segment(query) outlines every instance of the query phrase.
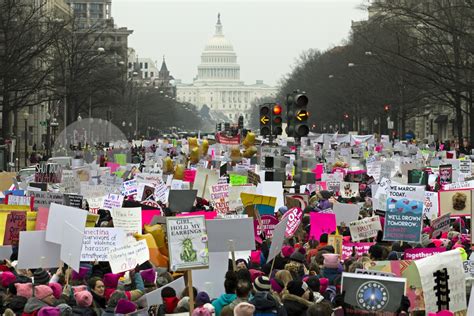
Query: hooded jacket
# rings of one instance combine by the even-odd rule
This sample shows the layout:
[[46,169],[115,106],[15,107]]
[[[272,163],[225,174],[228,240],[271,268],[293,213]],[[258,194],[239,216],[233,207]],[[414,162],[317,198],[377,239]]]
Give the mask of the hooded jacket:
[[334,281],[342,274],[339,268],[323,268],[322,273],[322,275],[323,277],[328,279],[329,280],[329,284],[334,285]]
[[212,303],[215,309],[215,316],[220,316],[220,314],[223,308],[231,303],[237,298],[236,294],[224,294],[222,295],[214,301]]
[[307,309],[314,303],[306,300],[298,296],[290,294],[285,294],[282,299],[284,307],[286,311],[288,316],[298,316],[305,315]]
[[32,315],[36,315],[41,308],[50,306],[48,304],[34,297],[33,297],[29,299],[28,300],[25,306],[24,311],[22,315],[25,316]]
[[267,292],[257,292],[253,298],[248,302],[255,306],[254,316],[263,316],[272,315],[285,316],[287,315],[286,311],[283,307],[275,298],[271,293]]

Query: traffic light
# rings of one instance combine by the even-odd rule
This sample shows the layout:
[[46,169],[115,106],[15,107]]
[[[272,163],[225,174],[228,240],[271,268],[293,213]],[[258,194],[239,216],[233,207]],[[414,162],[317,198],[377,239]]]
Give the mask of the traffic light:
[[308,98],[305,93],[297,90],[287,96],[287,132],[288,136],[300,138],[301,137],[307,136],[310,130],[308,123],[309,113],[307,110]]
[[244,118],[243,116],[239,116],[238,121],[238,129],[241,130],[243,129],[244,125]]
[[282,109],[281,105],[277,104],[274,104],[272,108],[272,135],[281,135],[283,131],[282,128],[282,118],[281,113],[282,115]]
[[269,104],[264,104],[260,106],[260,117],[259,122],[260,120],[260,135],[265,136],[271,134],[270,108]]

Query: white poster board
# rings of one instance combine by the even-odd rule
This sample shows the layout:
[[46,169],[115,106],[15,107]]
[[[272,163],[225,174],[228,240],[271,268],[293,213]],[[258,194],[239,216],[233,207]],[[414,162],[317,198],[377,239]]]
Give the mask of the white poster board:
[[237,218],[235,219],[222,219],[208,220],[207,224],[208,242],[209,252],[223,252],[230,251],[231,247],[230,241],[232,240],[233,246],[233,250],[236,251],[255,250],[255,238],[253,218]]
[[139,241],[129,242],[123,246],[110,249],[108,253],[109,262],[113,273],[117,274],[118,273],[134,269],[139,265],[149,260],[149,250],[147,246],[146,240],[141,240]]
[[124,230],[119,228],[95,228],[85,228],[84,233],[84,238],[82,246],[81,257],[81,261],[108,261],[108,253],[111,248],[116,248],[124,245],[126,237]]
[[17,269],[51,268],[58,267],[60,262],[60,256],[61,246],[58,244],[45,241],[46,231],[21,231],[19,245],[18,262]]
[[277,224],[273,233],[273,236],[271,245],[268,256],[267,263],[269,262],[277,256],[281,251],[285,237],[286,227],[287,227],[288,217],[285,217]]
[[46,231],[46,241],[51,242],[58,244],[62,244],[63,234],[63,228],[66,222],[68,222],[79,231],[83,231],[86,223],[88,212],[81,209],[71,207],[57,204],[53,203],[50,207]]
[[81,231],[66,221],[63,227],[61,248],[60,257],[62,261],[70,266],[74,271],[78,272],[79,270],[81,258],[81,253],[84,234],[83,235],[83,230]]

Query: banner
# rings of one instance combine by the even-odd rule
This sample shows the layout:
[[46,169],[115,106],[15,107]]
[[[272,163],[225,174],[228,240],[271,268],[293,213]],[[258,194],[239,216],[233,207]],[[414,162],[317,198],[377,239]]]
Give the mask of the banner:
[[381,224],[379,216],[372,216],[374,217],[369,217],[349,223],[349,227],[351,235],[351,239],[356,242],[364,239],[373,238],[377,236],[378,232],[382,230]]
[[204,216],[191,216],[187,217],[167,217],[167,231],[169,254],[169,263],[171,271],[177,271],[201,268],[208,268],[209,264],[208,239],[206,228],[206,222]]
[[371,242],[355,243],[348,243],[344,242],[342,248],[342,260],[345,260],[351,258],[354,254],[355,258],[360,258],[362,255],[367,254],[371,246],[375,244],[376,243]]
[[388,195],[386,215],[383,239],[389,241],[395,241],[420,242],[421,238],[422,220],[423,212],[424,192],[423,187],[419,187],[402,185],[391,185]]
[[149,250],[147,246],[146,240],[141,240],[129,243],[123,246],[109,249],[108,256],[112,272],[116,274],[122,272],[134,269],[139,265],[149,260]]
[[444,248],[440,247],[438,248],[418,248],[406,249],[404,253],[404,260],[416,260],[432,256],[433,255],[444,252],[447,250]]

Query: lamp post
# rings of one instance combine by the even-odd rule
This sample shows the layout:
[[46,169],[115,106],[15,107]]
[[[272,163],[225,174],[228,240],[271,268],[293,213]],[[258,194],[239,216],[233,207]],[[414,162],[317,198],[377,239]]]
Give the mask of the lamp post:
[[25,129],[24,127],[25,135],[25,145],[24,149],[25,153],[25,167],[29,166],[28,165],[28,122],[29,114],[27,110],[25,110],[23,114]]
[[132,136],[132,126],[133,126],[132,122],[129,122],[129,137],[131,140]]

